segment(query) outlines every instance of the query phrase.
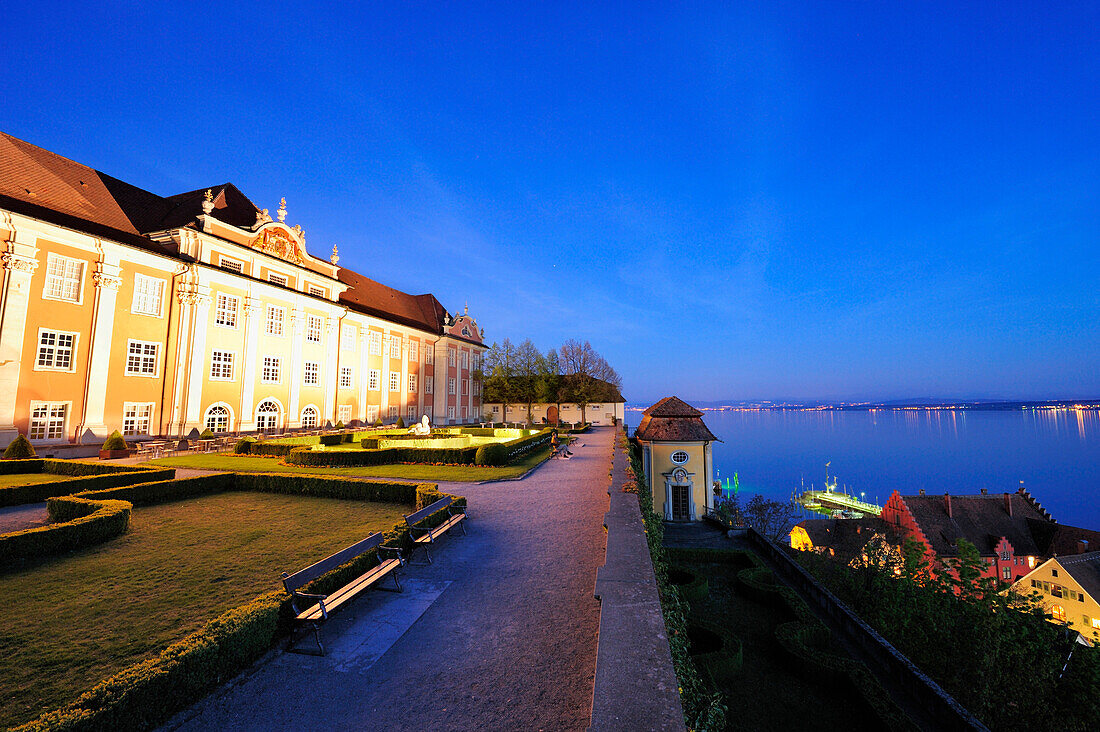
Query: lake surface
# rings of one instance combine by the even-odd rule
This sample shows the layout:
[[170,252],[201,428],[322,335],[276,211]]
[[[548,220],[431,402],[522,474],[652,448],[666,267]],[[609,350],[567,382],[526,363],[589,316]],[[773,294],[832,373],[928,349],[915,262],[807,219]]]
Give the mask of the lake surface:
[[[802,486],[822,488],[826,462],[832,462],[828,469],[849,492],[881,505],[895,489],[907,496],[924,488],[928,493],[977,494],[983,487],[992,492],[1014,492],[1022,484],[1061,523],[1100,530],[1100,413],[1093,410],[972,411],[968,410],[884,410],[874,411],[706,411],[704,421],[722,441],[715,446],[715,466],[723,480],[739,473],[742,499],[758,492],[772,498],[788,498]],[[640,412],[627,412],[627,422],[633,430],[640,418]]]

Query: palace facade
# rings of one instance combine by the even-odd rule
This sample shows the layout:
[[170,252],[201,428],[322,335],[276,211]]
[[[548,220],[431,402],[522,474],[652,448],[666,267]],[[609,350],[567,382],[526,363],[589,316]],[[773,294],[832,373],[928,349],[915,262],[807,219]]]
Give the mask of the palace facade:
[[409,295],[339,266],[336,246],[327,260],[309,255],[302,227],[286,225],[285,200],[273,218],[229,183],[163,198],[0,132],[0,248],[4,279],[0,291],[0,446],[23,432],[36,444],[97,443],[116,428],[129,436],[187,436],[191,431],[240,432],[384,421],[429,419],[437,426],[477,421],[481,416],[480,378],[484,333],[468,313],[451,314],[431,294]]

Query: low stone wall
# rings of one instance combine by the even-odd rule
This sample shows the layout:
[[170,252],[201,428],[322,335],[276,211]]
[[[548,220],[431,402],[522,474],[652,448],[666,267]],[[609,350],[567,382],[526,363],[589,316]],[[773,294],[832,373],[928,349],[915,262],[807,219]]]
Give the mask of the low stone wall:
[[745,534],[755,550],[777,567],[783,580],[800,593],[818,609],[876,664],[875,673],[887,672],[896,684],[908,690],[912,698],[936,724],[936,729],[949,730],[979,730],[988,732],[988,728],[875,630],[861,619],[781,548],[750,528]]

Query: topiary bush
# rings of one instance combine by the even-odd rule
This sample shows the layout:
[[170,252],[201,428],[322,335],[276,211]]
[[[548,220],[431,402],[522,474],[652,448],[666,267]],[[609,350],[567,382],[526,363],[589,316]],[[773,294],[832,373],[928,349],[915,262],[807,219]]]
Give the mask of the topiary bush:
[[234,446],[234,453],[240,455],[246,455],[251,454],[251,448],[255,441],[250,438],[240,438]]
[[36,457],[35,450],[27,438],[21,432],[8,446],[5,451],[3,457],[5,459],[26,459]]
[[404,420],[404,418],[399,416],[396,425],[396,427],[400,429],[404,429],[406,428],[406,424]]
[[377,417],[373,423],[373,426],[378,427],[379,427],[383,426],[383,422],[381,418],[382,417]]
[[342,421],[338,421],[335,426],[335,429],[339,430],[343,430],[345,429],[345,425]]
[[103,444],[101,449],[106,451],[125,450],[129,449],[129,447],[121,434],[118,430],[114,430]]
[[211,429],[207,428],[200,434],[199,439],[204,440],[214,439],[215,436]]

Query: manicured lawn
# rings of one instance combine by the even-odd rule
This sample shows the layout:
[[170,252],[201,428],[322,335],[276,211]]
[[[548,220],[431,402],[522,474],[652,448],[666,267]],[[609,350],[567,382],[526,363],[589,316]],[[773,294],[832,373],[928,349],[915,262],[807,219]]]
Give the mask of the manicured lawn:
[[74,476],[61,476],[50,473],[19,473],[17,474],[0,475],[0,488],[47,483],[60,482],[74,479]]
[[[750,564],[740,566],[721,563],[679,561],[681,565],[708,577],[710,590],[706,598],[692,605],[692,616],[725,626],[741,639],[743,644],[743,667],[732,682],[723,683],[720,689],[728,706],[728,717],[731,729],[776,729],[827,730],[859,728],[868,712],[864,700],[849,690],[832,688],[828,679],[808,679],[780,648],[774,634],[776,625],[794,619],[793,614],[777,611],[744,596],[736,582],[736,573]],[[843,653],[833,645],[832,651]]]
[[532,452],[521,462],[504,467],[403,464],[348,468],[332,468],[286,465],[279,458],[214,454],[192,454],[153,460],[146,464],[170,467],[243,472],[295,473],[334,476],[388,478],[409,480],[475,482],[497,480],[517,477],[549,458],[550,448],[546,447]]
[[74,699],[91,686],[134,662],[150,657],[224,611],[278,586],[280,573],[301,568],[377,530],[389,529],[410,508],[401,505],[256,493],[230,492],[162,505],[134,509],[130,532],[96,547],[0,575],[0,596],[6,598],[0,641],[0,729],[24,722]]

